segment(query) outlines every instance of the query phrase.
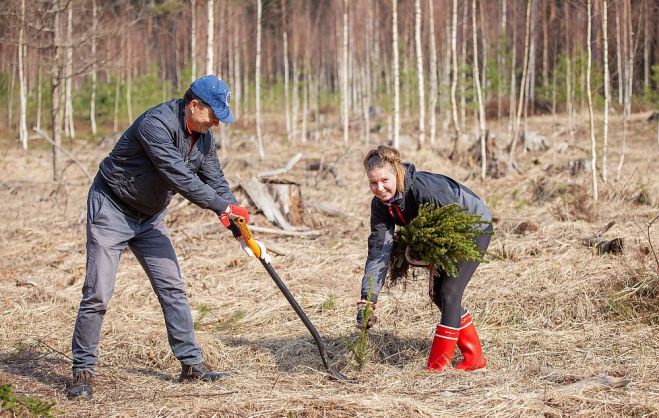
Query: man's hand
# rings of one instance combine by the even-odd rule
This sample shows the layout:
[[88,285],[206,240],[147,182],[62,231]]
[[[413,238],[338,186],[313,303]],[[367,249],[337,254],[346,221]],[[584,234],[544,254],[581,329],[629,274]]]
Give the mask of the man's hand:
[[[369,329],[374,326],[377,322],[377,318],[374,314],[376,304],[372,302],[364,300],[359,300],[361,301],[357,302],[358,308],[356,320],[357,322],[357,327],[360,329]],[[367,307],[369,311],[367,316]],[[363,323],[366,321],[367,319],[367,323]],[[365,317],[368,316],[368,318]]]
[[[261,242],[257,240],[254,240],[260,248],[261,254],[260,258],[266,262],[266,263],[271,264],[271,256],[267,253],[266,246]],[[248,246],[243,237],[237,237],[237,239],[240,244],[242,248],[249,257],[254,257],[255,255],[249,246]]]
[[232,220],[239,216],[245,219],[245,223],[249,221],[249,216],[248,209],[234,204],[228,204],[226,211],[222,214],[218,216],[222,224],[227,228],[229,228]]

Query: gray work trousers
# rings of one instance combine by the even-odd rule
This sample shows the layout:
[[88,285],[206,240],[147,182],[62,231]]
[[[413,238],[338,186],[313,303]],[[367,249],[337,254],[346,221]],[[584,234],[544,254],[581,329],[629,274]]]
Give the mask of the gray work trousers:
[[93,371],[98,359],[98,349],[103,319],[113,292],[120,258],[126,247],[130,248],[144,269],[159,300],[164,316],[169,343],[175,357],[185,365],[202,362],[201,351],[195,340],[192,317],[176,255],[164,221],[166,210],[152,216],[144,216],[131,210],[118,201],[102,178],[98,174],[88,193],[87,208],[87,252],[86,275],[82,290],[82,295],[72,340],[73,372],[84,370]]

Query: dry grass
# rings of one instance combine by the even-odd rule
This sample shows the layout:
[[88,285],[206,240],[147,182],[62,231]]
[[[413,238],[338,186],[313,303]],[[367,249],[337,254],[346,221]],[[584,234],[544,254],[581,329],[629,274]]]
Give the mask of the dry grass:
[[[333,362],[358,383],[342,384],[327,380],[313,340],[259,263],[246,258],[226,231],[206,227],[215,217],[191,205],[176,205],[168,217],[196,319],[197,337],[211,366],[231,371],[233,377],[220,384],[177,384],[178,364],[169,351],[159,305],[140,266],[130,252],[123,255],[113,299],[105,320],[94,402],[67,401],[64,390],[70,374],[70,340],[84,274],[84,209],[88,183],[75,165],[65,170],[66,187],[50,183],[50,152],[39,146],[25,157],[14,142],[1,141],[0,232],[4,242],[0,256],[0,384],[11,383],[16,392],[56,402],[56,413],[68,416],[476,416],[659,416],[658,268],[644,231],[658,212],[659,183],[655,131],[640,115],[632,124],[631,143],[621,181],[601,184],[602,200],[589,200],[590,175],[546,168],[565,167],[570,159],[588,157],[576,147],[565,153],[520,154],[518,160],[523,173],[483,182],[471,179],[466,183],[486,198],[497,219],[491,250],[502,257],[480,267],[465,294],[464,304],[472,310],[489,362],[487,372],[429,374],[423,370],[438,312],[429,302],[424,274],[405,288],[386,289],[378,305],[378,324],[369,334],[371,352],[361,373],[346,345],[359,336],[353,320],[367,244],[369,192],[359,163],[366,147],[355,143],[338,164],[346,186],[338,188],[331,177],[321,178],[305,172],[300,162],[291,175],[301,181],[303,197],[307,203],[327,203],[349,214],[341,219],[312,213],[323,234],[315,240],[255,234],[287,252],[274,257],[273,264],[325,339]],[[222,153],[226,173],[233,185],[259,171],[280,167],[299,149],[307,157],[332,161],[342,154],[338,131],[331,145],[310,143],[293,149],[274,141],[268,145],[269,160],[259,163],[253,141],[235,131],[229,149]],[[462,181],[477,169],[453,166],[443,150],[403,153],[422,170],[440,171]],[[580,243],[611,220],[617,223],[605,236],[625,238],[624,254],[599,256]],[[598,375],[623,377],[631,382],[622,388],[593,386],[573,391],[571,384]],[[93,170],[106,151],[78,141],[67,146]],[[558,129],[547,116],[530,120],[530,128],[549,137]],[[610,172],[618,161],[619,121],[613,121]],[[587,150],[587,134],[581,129],[575,144]],[[655,249],[659,246],[657,226],[650,230]],[[524,230],[515,228],[524,220],[537,226]],[[268,227],[266,220],[258,214],[254,223]],[[642,191],[651,199],[637,201]]]

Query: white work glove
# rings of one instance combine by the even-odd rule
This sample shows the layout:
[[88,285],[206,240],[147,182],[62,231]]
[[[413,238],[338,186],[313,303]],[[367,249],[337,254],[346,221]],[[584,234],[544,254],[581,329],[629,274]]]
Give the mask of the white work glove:
[[[265,245],[261,242],[257,240],[254,240],[260,248],[261,252],[261,259],[267,263],[271,265],[271,256],[267,252]],[[245,253],[250,257],[254,257],[254,253],[249,247],[243,237],[239,237],[235,239],[237,239]]]

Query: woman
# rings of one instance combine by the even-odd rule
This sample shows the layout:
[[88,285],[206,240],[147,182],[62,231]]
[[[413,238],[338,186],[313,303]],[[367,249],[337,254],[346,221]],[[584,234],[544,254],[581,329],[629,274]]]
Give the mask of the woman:
[[[371,203],[371,233],[368,239],[368,252],[357,315],[358,326],[363,326],[364,309],[367,304],[374,308],[385,278],[393,245],[395,225],[406,225],[416,217],[421,204],[430,203],[438,207],[456,203],[466,209],[468,213],[480,214],[484,221],[491,221],[492,217],[483,200],[465,186],[446,176],[416,170],[413,164],[402,164],[399,152],[394,148],[382,145],[368,152],[363,162],[370,189],[374,196]],[[464,290],[479,263],[470,261],[458,263],[458,277],[449,277],[444,271],[438,271],[433,278],[432,300],[441,310],[441,320],[437,326],[428,361],[428,370],[440,371],[450,366],[457,344],[465,359],[454,367],[460,370],[474,370],[484,368],[486,363],[478,336],[469,312],[460,305]],[[492,228],[491,224],[484,224],[484,233],[476,239],[476,243],[484,252],[489,245]],[[366,326],[371,327],[376,320],[372,315]]]

